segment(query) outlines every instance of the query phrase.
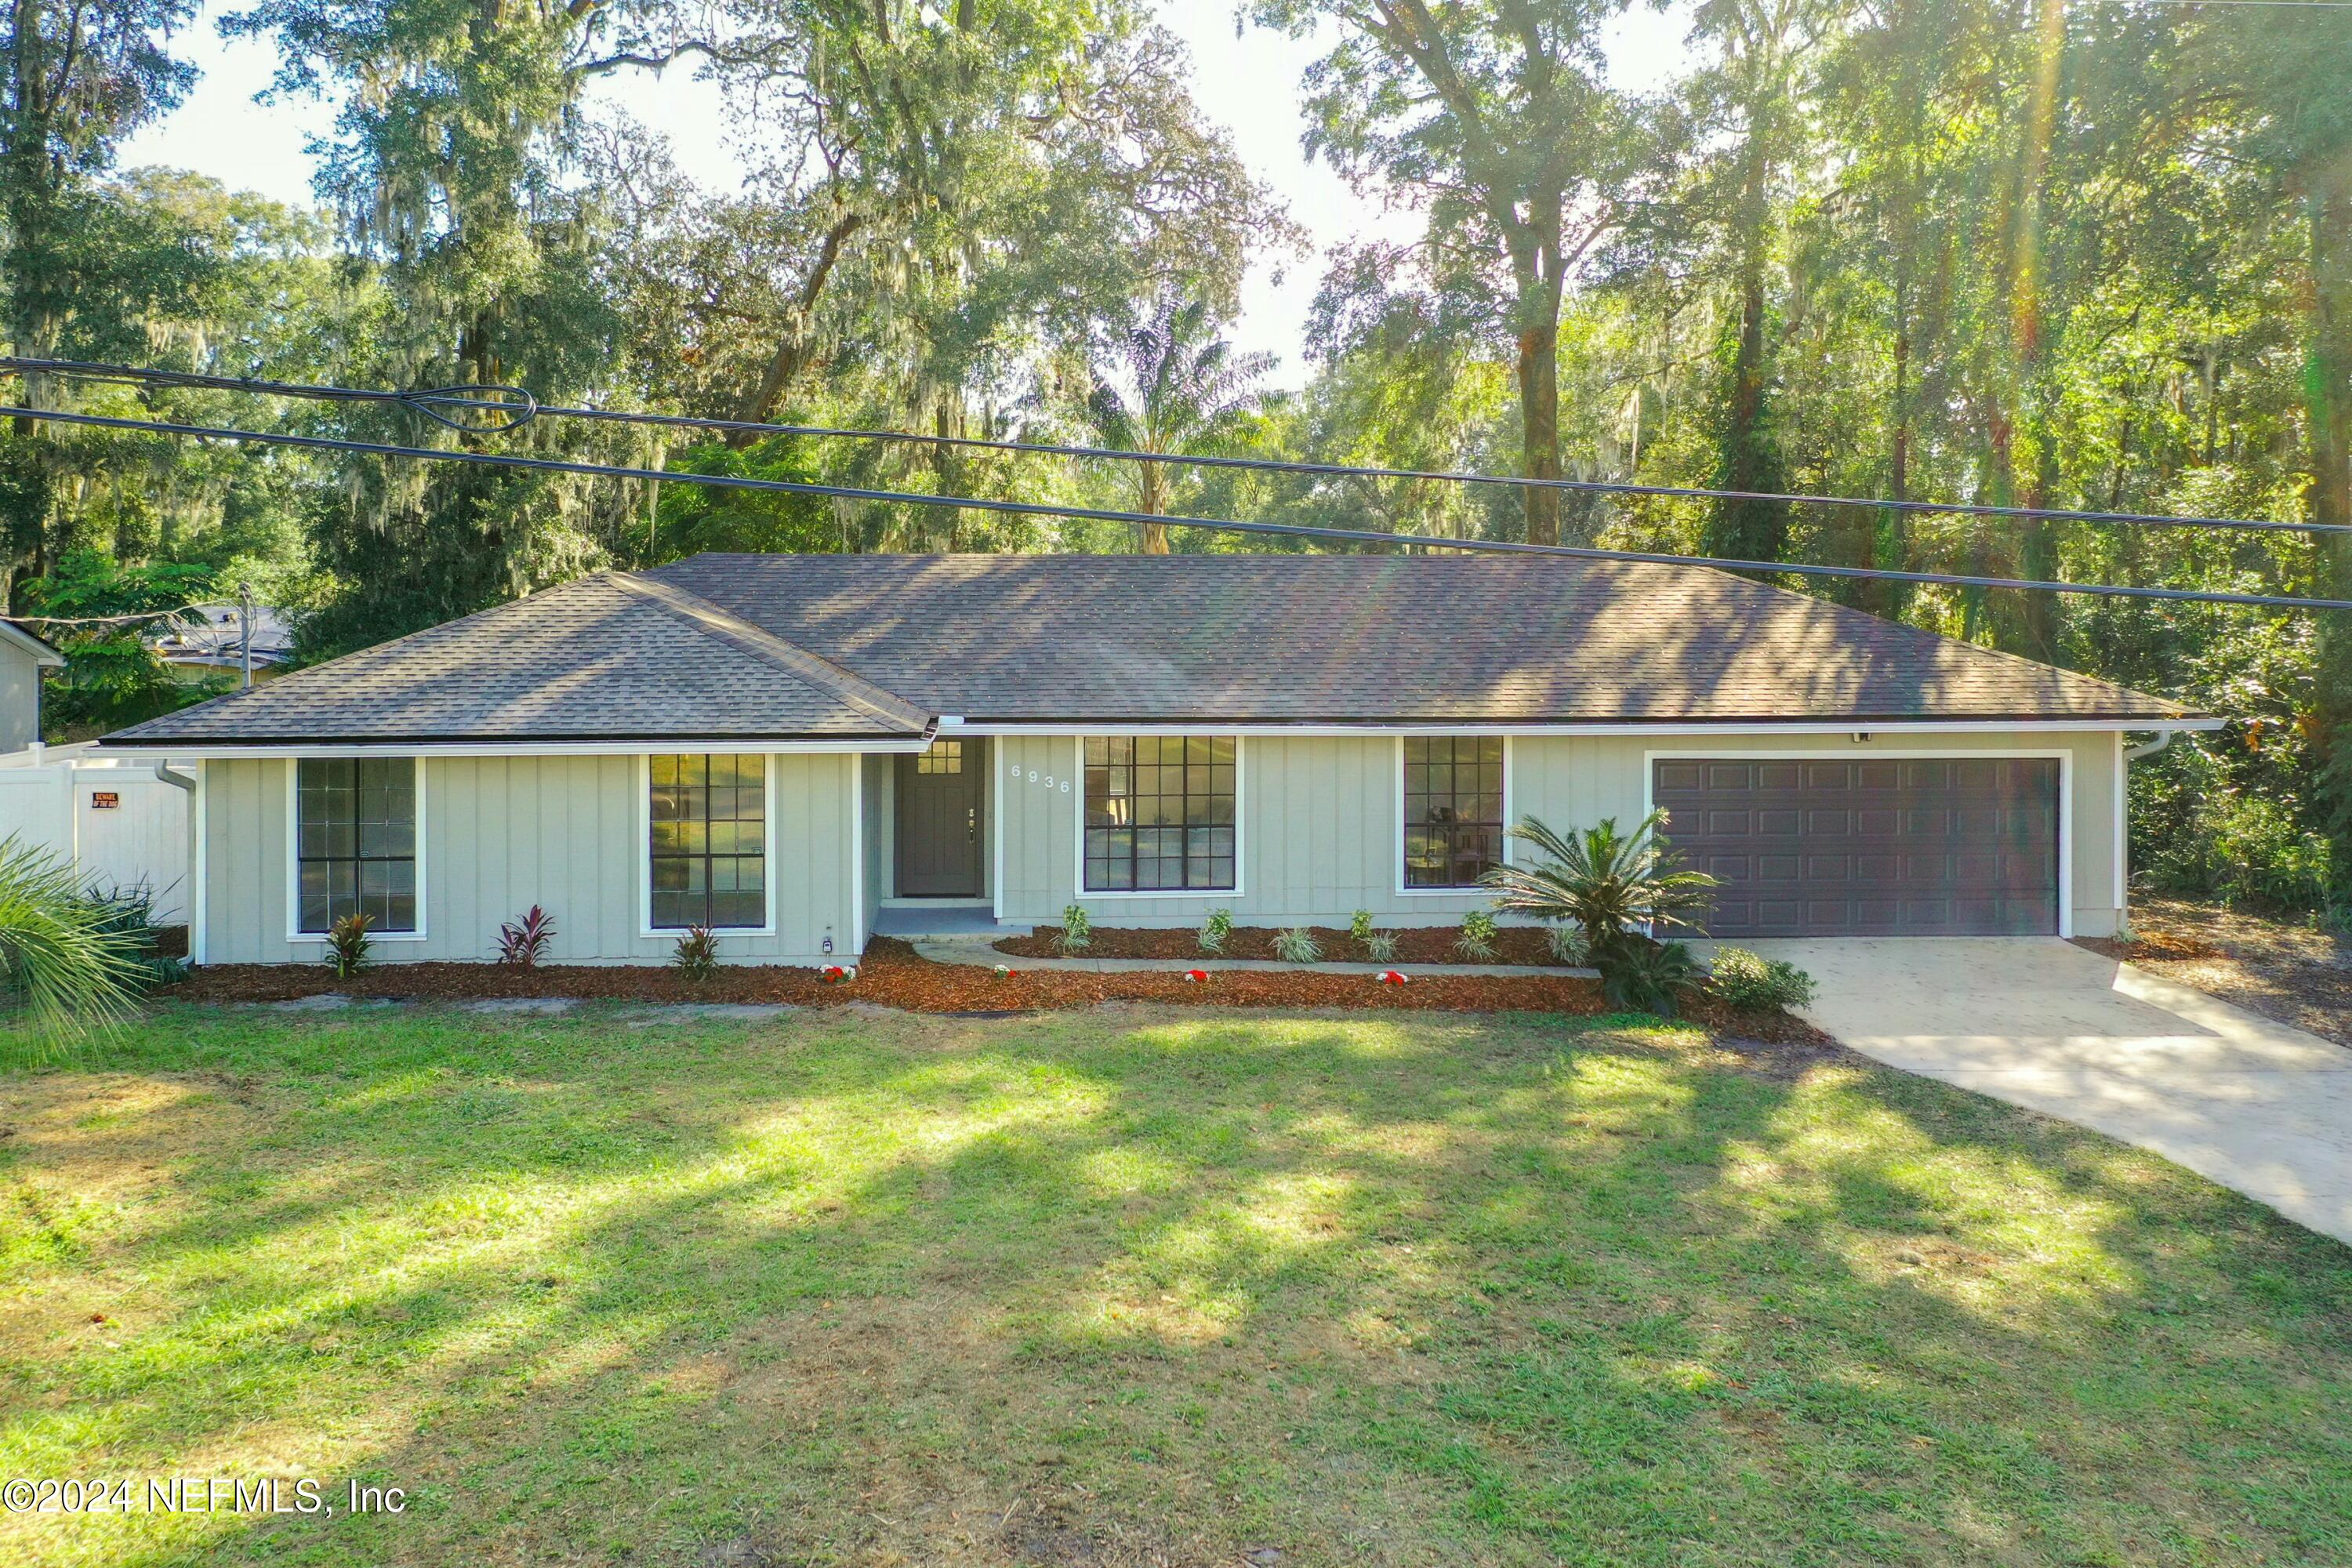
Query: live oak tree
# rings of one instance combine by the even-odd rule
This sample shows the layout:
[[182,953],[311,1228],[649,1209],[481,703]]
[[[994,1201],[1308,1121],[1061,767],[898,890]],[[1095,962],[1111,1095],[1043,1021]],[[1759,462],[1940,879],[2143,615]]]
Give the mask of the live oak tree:
[[[97,188],[125,137],[177,103],[193,79],[192,68],[170,52],[170,35],[192,15],[193,0],[113,0],[101,5],[66,0],[12,0],[0,14],[0,330],[15,354],[56,358],[79,313],[100,342],[121,329],[121,315],[93,309],[99,298],[141,279],[147,263],[172,268],[168,244],[159,246]],[[17,417],[0,448],[0,506],[7,531],[6,555],[0,562],[0,605],[8,605],[18,571],[45,569],[55,473],[36,421]],[[37,375],[20,383],[27,407],[57,406],[58,387]]]

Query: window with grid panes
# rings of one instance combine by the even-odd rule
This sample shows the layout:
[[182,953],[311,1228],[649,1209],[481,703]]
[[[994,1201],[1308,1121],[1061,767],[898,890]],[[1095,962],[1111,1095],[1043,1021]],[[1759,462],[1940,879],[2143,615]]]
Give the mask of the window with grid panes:
[[1229,736],[1087,737],[1084,742],[1085,827],[1084,888],[1089,891],[1228,891],[1235,888],[1236,740]]
[[298,930],[307,933],[329,931],[334,921],[352,913],[365,913],[374,932],[414,932],[416,929],[416,763],[412,759],[302,759],[296,763],[297,877]]
[[759,928],[766,924],[766,758],[761,754],[655,756],[649,759],[650,914],[654,929]]
[[1406,888],[1465,888],[1476,885],[1481,876],[1502,865],[1504,843],[1504,740],[1499,737],[1408,737],[1404,739],[1403,867]]

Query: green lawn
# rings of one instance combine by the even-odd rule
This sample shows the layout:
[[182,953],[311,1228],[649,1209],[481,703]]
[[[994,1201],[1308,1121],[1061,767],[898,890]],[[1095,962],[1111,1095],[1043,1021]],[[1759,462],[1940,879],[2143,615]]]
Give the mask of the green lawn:
[[766,1023],[497,1018],[395,1009],[320,1016],[183,1009],[55,1067],[16,1065],[0,1085],[0,1476],[303,1475],[404,1486],[415,1500],[400,1517],[0,1517],[0,1562],[14,1563],[1230,1563],[1267,1546],[1286,1563],[2352,1563],[2352,1254],[2148,1155],[1938,1086],[1832,1058],[1740,1059],[1689,1031],[1429,1015],[1275,1016],[1125,1009],[997,1021],[817,1013]]

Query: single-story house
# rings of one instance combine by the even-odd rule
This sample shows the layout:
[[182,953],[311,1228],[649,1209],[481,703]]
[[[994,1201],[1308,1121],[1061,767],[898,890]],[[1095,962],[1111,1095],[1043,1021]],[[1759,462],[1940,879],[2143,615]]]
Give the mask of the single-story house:
[[2126,739],[2217,723],[2171,702],[1706,568],[1491,555],[832,556],[706,554],[644,573],[606,572],[117,732],[101,747],[174,763],[195,780],[194,952],[203,961],[308,961],[339,914],[368,911],[386,958],[484,960],[500,925],[537,903],[553,916],[562,962],[661,963],[687,926],[716,927],[727,961],[801,963],[859,953],[872,931],[1054,922],[1075,902],[1101,924],[1189,926],[1222,907],[1242,923],[1449,923],[1486,903],[1478,877],[1519,848],[1504,830],[1528,816],[1564,829],[1668,807],[1675,846],[1725,881],[1714,934],[2110,933],[2125,908]]
[[42,670],[65,667],[67,658],[48,642],[16,623],[0,618],[0,754],[19,752],[41,740]]

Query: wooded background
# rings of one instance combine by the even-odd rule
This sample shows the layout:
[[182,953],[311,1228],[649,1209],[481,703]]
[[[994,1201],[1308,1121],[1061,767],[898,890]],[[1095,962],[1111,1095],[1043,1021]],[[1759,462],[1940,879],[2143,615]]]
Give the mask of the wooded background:
[[[121,142],[184,97],[189,0],[19,0],[0,16],[0,333],[12,352],[371,387],[513,384],[555,403],[1376,465],[1861,496],[2352,523],[2352,6],[2035,0],[1706,0],[1693,10],[1689,73],[1643,95],[1612,87],[1600,47],[1611,0],[1250,0],[1237,24],[1314,35],[1330,47],[1301,82],[1312,154],[1421,219],[1416,237],[1314,255],[1190,94],[1184,50],[1135,0],[262,0],[225,26],[278,42],[280,92],[337,104],[315,210],[296,210],[184,172],[119,167]],[[18,419],[0,438],[0,584],[10,613],[73,616],[167,607],[243,582],[297,612],[305,658],[358,647],[592,570],[704,551],[1262,549],[1265,540],[183,442]],[[457,436],[404,411],[29,377],[29,406],[1146,510],[2011,576],[2352,596],[2352,535],[2240,532],[1197,470],[800,437],[727,440],[543,418],[503,437]],[[1791,587],[2214,708],[2231,725],[2137,770],[2136,858],[2157,885],[2344,920],[2352,903],[2352,626],[2319,615],[1789,578]],[[725,101],[755,170],[740,190],[697,179],[656,137],[587,103],[594,78],[649,69]],[[1276,394],[1223,336],[1246,265],[1271,250],[1321,271],[1306,385]],[[189,699],[122,629],[62,630],[75,664],[51,707],[61,733],[89,733]]]

